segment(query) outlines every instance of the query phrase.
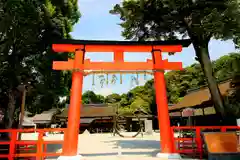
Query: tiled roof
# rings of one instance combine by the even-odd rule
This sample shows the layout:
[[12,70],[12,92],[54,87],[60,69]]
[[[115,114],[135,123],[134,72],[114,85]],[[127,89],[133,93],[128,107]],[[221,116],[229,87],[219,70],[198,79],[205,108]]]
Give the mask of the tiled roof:
[[33,121],[36,123],[38,121],[51,121],[53,116],[59,112],[59,110],[55,108],[54,108],[52,109],[51,109],[47,111],[42,112],[41,114],[37,114],[33,117]]
[[[112,106],[108,106],[107,104],[97,105],[91,104],[93,105],[83,105],[83,107],[81,109],[81,117],[105,117],[112,116],[116,115],[116,107]],[[61,114],[55,115],[59,118],[64,118],[68,117],[68,108],[65,108],[62,112]]]
[[[208,87],[204,87],[190,92],[185,96],[184,96],[182,100],[173,106],[169,107],[169,111],[177,110],[189,107],[192,107],[203,104],[205,102],[207,102],[211,100],[211,96]],[[231,80],[229,80],[218,84],[219,88],[219,89],[222,95],[226,95],[228,91],[230,88],[231,84]]]

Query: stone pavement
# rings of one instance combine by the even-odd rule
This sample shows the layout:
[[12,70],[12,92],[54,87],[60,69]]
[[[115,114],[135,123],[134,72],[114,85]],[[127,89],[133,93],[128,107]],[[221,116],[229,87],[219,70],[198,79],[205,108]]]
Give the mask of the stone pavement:
[[[83,160],[159,160],[159,158],[156,158],[156,154],[160,151],[160,143],[159,141],[160,137],[159,133],[155,133],[152,135],[144,135],[143,138],[140,134],[137,138],[122,138],[118,136],[114,136],[111,134],[83,134],[79,135],[79,144],[78,148],[79,152],[83,157]],[[58,134],[53,135],[49,135],[43,139],[50,140],[62,140],[64,135]],[[61,152],[61,145],[53,145],[50,147],[48,147],[48,152]],[[48,159],[49,160],[57,159],[55,157],[49,158]]]

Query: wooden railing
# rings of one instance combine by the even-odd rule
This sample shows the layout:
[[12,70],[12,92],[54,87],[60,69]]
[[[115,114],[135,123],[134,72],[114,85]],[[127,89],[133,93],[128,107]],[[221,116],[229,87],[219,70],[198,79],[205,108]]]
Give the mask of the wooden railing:
[[[54,144],[63,144],[63,140],[46,140],[44,137],[44,133],[49,132],[63,132],[67,129],[58,128],[53,129],[18,129],[0,130],[0,134],[3,133],[9,133],[9,140],[4,141],[0,141],[0,146],[5,148],[6,153],[0,153],[0,158],[6,158],[12,160],[17,157],[20,157],[26,159],[31,159],[33,158],[39,160],[43,159],[46,157],[53,157],[62,155],[62,153],[55,153],[57,152],[49,153],[47,151],[47,145]],[[240,131],[240,127],[236,126],[185,126],[181,127],[173,126],[171,130],[175,133],[179,133],[179,136],[173,138],[177,146],[175,152],[178,153],[190,154],[191,153],[195,154],[197,153],[200,159],[202,158],[205,150],[203,141],[201,133],[206,131],[211,132],[218,131],[225,132],[229,130]],[[19,133],[38,133],[37,140],[18,140],[17,138]],[[189,137],[185,137],[181,136],[181,131],[192,131]],[[0,151],[2,151],[1,149],[0,147]]]
[[[174,141],[175,142],[177,147],[176,148],[175,152],[177,153],[190,154],[194,154],[198,156],[201,160],[204,154],[205,150],[205,148],[204,143],[202,137],[202,132],[225,132],[230,130],[233,131],[240,131],[240,127],[236,126],[173,126],[172,129],[173,133],[177,133],[180,134],[176,137],[173,137]],[[188,134],[182,134],[187,132],[190,131],[189,136],[183,136]]]
[[[54,144],[58,144],[62,145],[63,144],[63,140],[44,140],[44,134],[47,132],[64,132],[65,130],[66,129],[59,128],[55,128],[53,129],[16,129],[0,130],[0,134],[5,133],[9,134],[9,140],[0,141],[0,145],[2,149],[3,150],[0,149],[1,152],[5,151],[7,153],[0,153],[0,158],[8,158],[9,160],[13,160],[14,158],[19,157],[26,159],[31,159],[33,158],[39,160],[43,159],[46,157],[59,156],[63,153],[48,153],[47,150],[47,145]],[[19,133],[23,134],[26,133],[33,133],[38,134],[37,140],[18,140],[17,138]]]

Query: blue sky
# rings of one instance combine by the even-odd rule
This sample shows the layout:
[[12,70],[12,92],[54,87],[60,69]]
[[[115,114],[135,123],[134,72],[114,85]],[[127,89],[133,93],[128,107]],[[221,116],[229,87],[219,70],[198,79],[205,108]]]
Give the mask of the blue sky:
[[[122,0],[78,0],[78,3],[82,16],[78,23],[74,26],[74,30],[71,34],[74,39],[97,40],[125,40],[121,35],[122,28],[119,26],[120,20],[118,16],[110,15],[109,11],[115,4],[120,2]],[[123,85],[118,81],[113,85],[105,85],[102,89],[99,82],[97,76],[95,76],[95,86],[92,85],[92,76],[88,76],[84,78],[84,82],[83,91],[92,90],[96,93],[106,95],[113,93],[125,93],[136,85],[131,85],[131,75],[123,75]],[[222,41],[212,40],[209,45],[209,48],[211,59],[214,60],[230,52],[235,52],[234,44],[230,41]],[[186,66],[190,65],[195,62],[194,56],[195,54],[193,47],[189,46],[188,48],[184,48],[182,52],[178,53],[173,56],[169,56],[165,53],[163,57],[169,59],[169,61],[179,61],[183,62],[183,65]],[[150,53],[125,53],[125,61],[143,61],[150,57]],[[90,58],[94,61],[111,61],[113,57],[112,58],[112,54],[96,53],[98,54],[91,53],[87,53],[87,57]],[[139,85],[143,85],[145,82],[143,75],[139,77]],[[147,79],[151,79],[150,75]]]

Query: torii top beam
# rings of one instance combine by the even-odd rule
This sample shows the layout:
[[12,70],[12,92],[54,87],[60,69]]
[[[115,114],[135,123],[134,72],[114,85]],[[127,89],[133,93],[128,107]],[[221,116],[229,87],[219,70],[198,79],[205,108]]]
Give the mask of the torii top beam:
[[[188,47],[192,41],[188,40],[184,40],[164,41],[146,41],[142,42],[130,41],[104,41],[82,40],[60,40],[53,43],[52,47],[55,52],[73,52],[78,55],[76,55],[74,60],[70,59],[67,61],[53,62],[53,70],[70,70],[74,69],[83,70],[103,70],[107,71],[114,70],[123,70],[127,71],[136,70],[136,71],[141,70],[151,70],[155,69],[160,70],[178,70],[182,69],[182,62],[169,62],[166,60],[162,60],[161,55],[158,59],[158,65],[155,65],[154,59],[152,60],[147,60],[147,62],[124,62],[124,52],[154,52],[154,56],[158,52],[157,54],[161,54],[161,52],[181,52],[183,47]],[[114,62],[92,62],[88,59],[84,59],[83,63],[81,58],[85,52],[114,52]],[[79,64],[82,63],[83,65]]]
[[120,51],[127,52],[152,52],[152,50],[161,50],[161,52],[181,52],[182,48],[183,47],[187,47],[191,44],[191,40],[181,40],[161,41],[106,41],[98,40],[100,41],[94,40],[74,40],[65,39],[61,40],[55,41],[52,47],[55,52],[74,52],[79,49],[85,50],[85,52],[112,52],[120,50]]

